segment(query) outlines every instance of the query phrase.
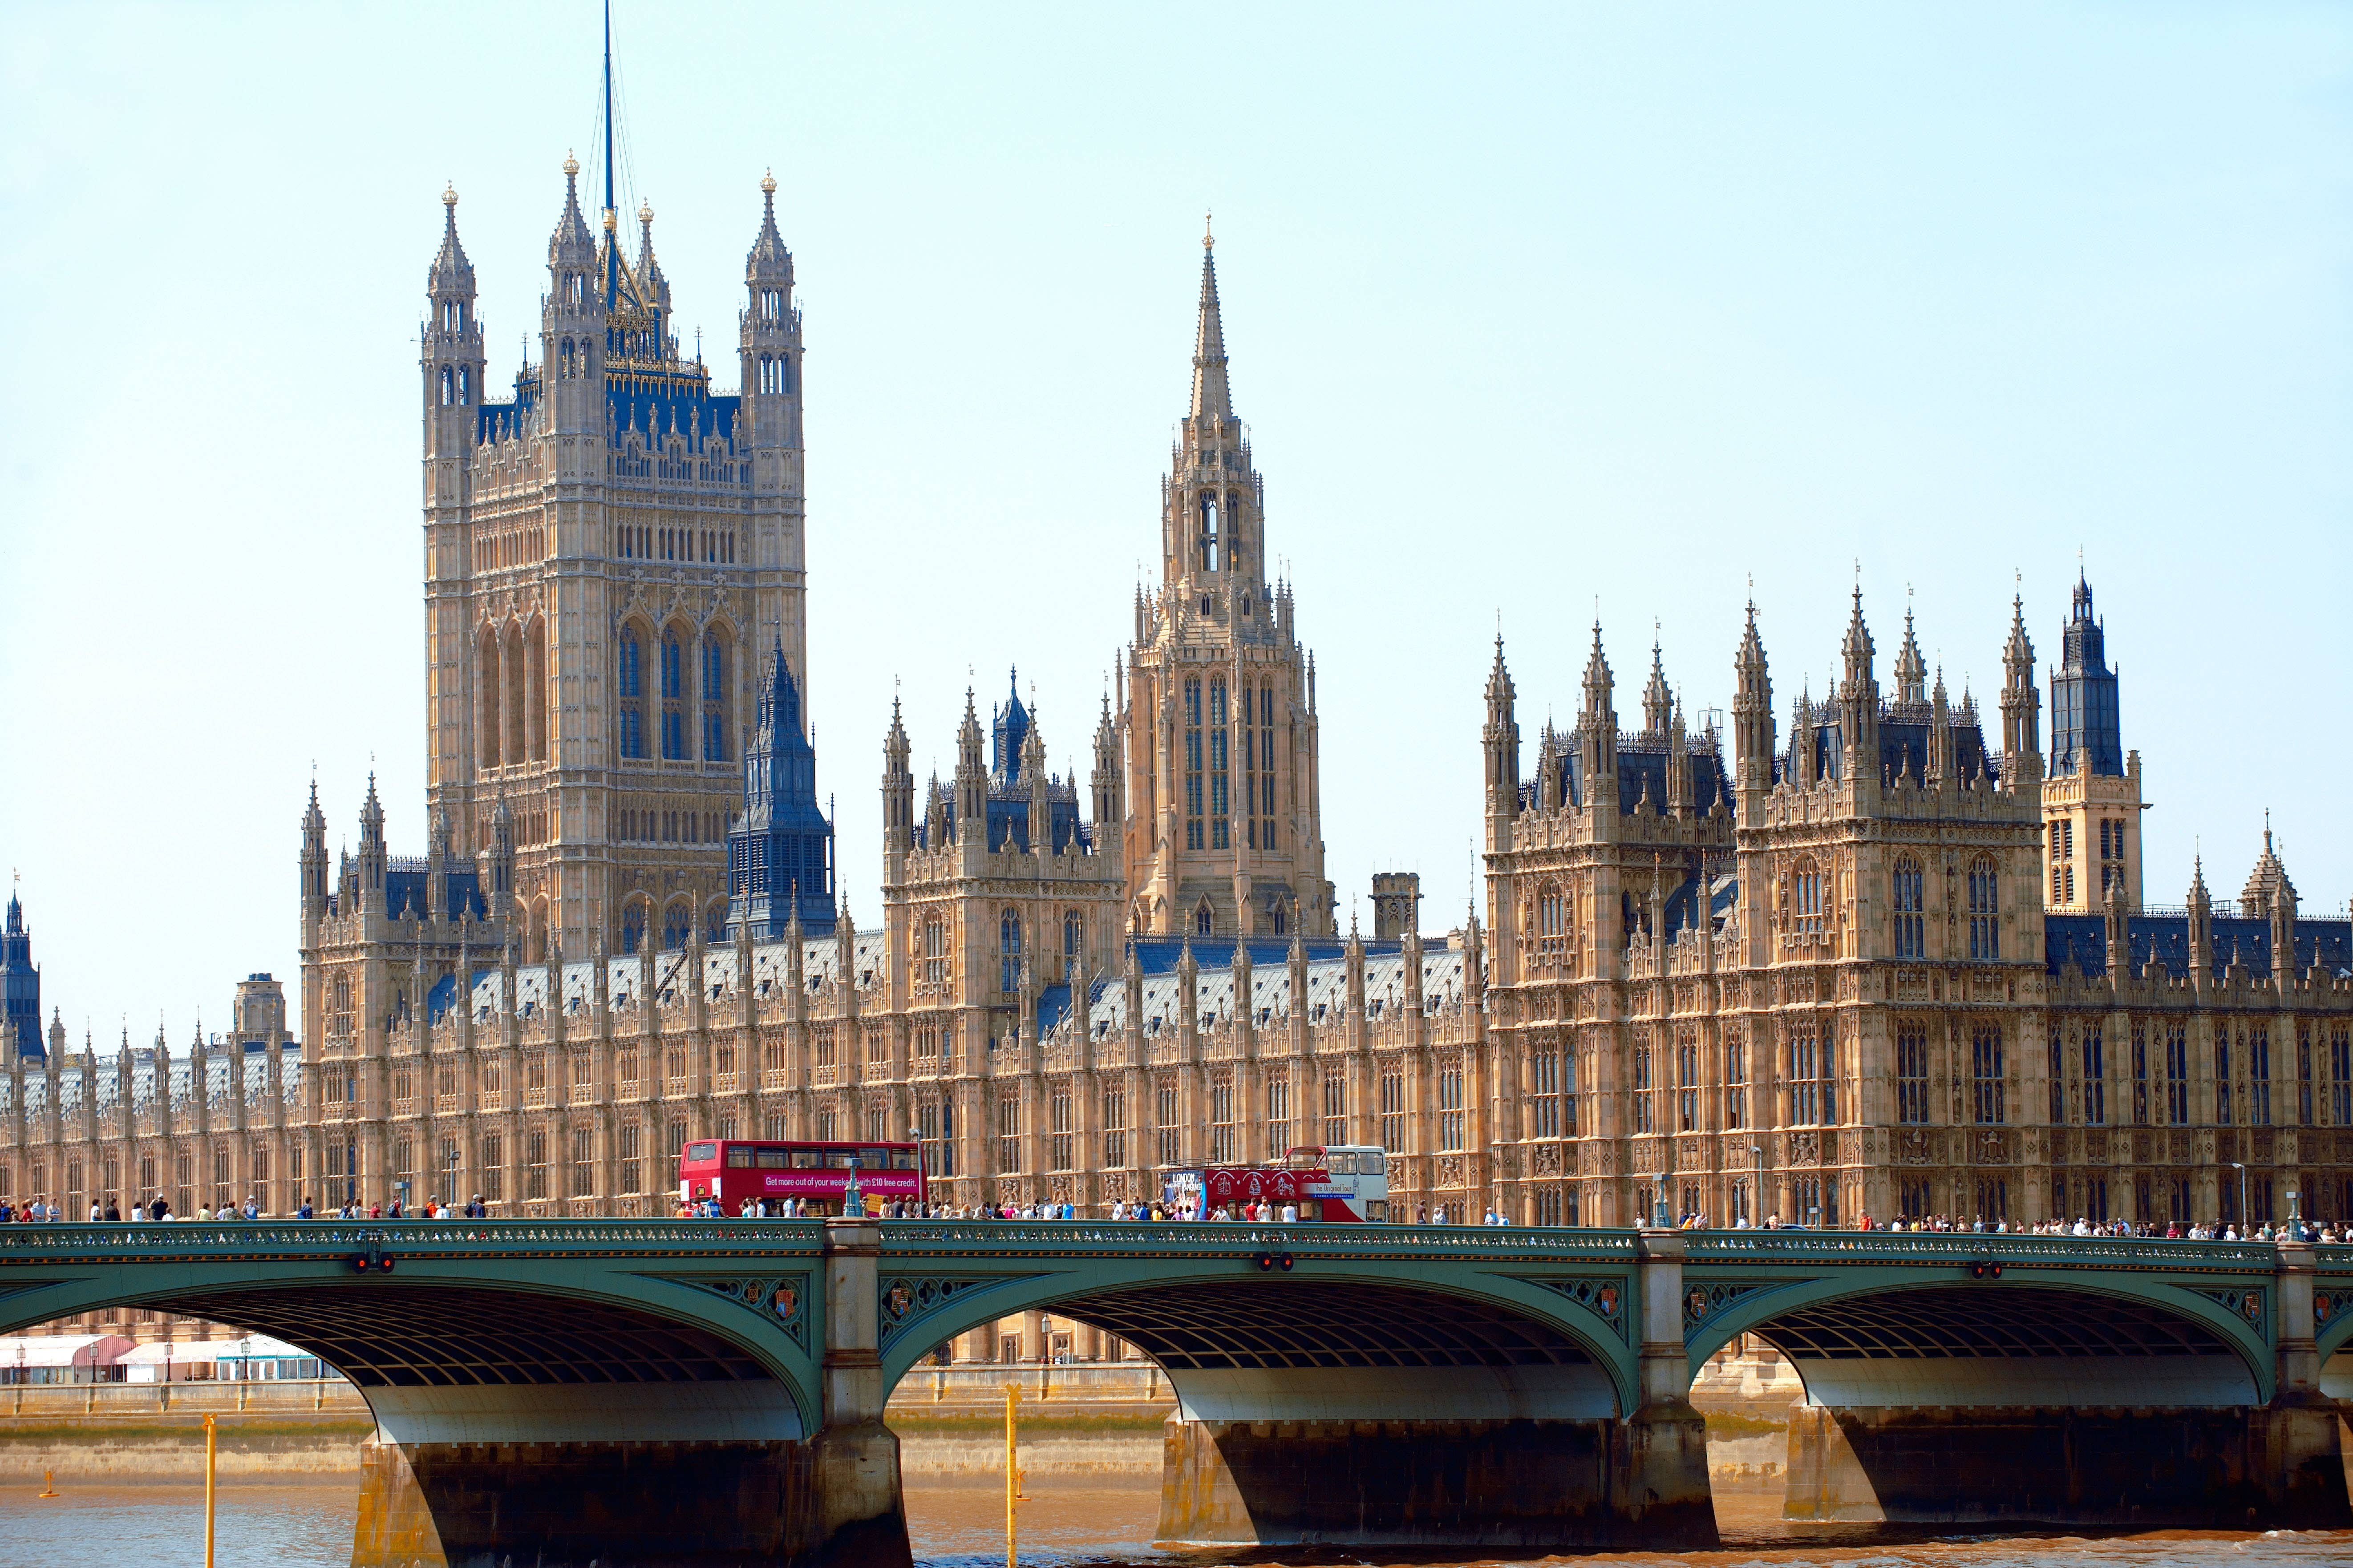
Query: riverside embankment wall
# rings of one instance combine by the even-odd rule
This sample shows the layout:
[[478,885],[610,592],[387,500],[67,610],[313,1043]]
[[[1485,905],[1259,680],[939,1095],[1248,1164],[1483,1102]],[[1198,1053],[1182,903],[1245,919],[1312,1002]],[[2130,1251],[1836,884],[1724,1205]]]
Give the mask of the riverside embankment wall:
[[[359,1391],[342,1379],[251,1383],[105,1384],[0,1387],[0,1486],[36,1483],[52,1472],[60,1484],[186,1483],[203,1474],[205,1415],[218,1422],[218,1468],[224,1478],[353,1481],[373,1422]],[[1167,1379],[1147,1363],[1069,1366],[975,1364],[917,1368],[902,1380],[889,1401],[888,1422],[902,1439],[902,1469],[912,1479],[992,1480],[1003,1476],[1005,1384],[1018,1384],[1020,1465],[1031,1477],[1160,1473],[1164,1423],[1176,1406]],[[1787,1406],[1801,1391],[1786,1365],[1767,1351],[1762,1357],[1713,1362],[1694,1387],[1693,1399],[1708,1415],[1710,1466],[1718,1492],[1778,1493],[1786,1463]]]

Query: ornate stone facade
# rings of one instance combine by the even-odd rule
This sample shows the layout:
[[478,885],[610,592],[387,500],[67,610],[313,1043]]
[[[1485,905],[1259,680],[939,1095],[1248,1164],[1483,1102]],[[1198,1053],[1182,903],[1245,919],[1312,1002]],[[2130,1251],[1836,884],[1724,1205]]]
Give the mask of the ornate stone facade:
[[2183,912],[2135,912],[2126,877],[2111,877],[2101,914],[2044,910],[2046,806],[2032,651],[2019,611],[2005,647],[2001,749],[1989,746],[1971,700],[1928,689],[1908,621],[1893,700],[1882,698],[1859,593],[1830,700],[1799,700],[1786,745],[1778,737],[1755,606],[1734,659],[1733,757],[1685,733],[1655,658],[1641,735],[1620,734],[1598,627],[1576,729],[1540,738],[1534,782],[1522,781],[1514,688],[1498,643],[1484,732],[1498,1182],[1504,1211],[1542,1223],[1630,1224],[1663,1211],[1829,1225],[1896,1214],[2166,1220],[2242,1214],[2227,1162],[2246,1163],[2253,1218],[2284,1218],[2294,1191],[2308,1214],[2353,1217],[2353,931],[2344,921],[2303,921],[2269,844],[2236,918],[2219,918],[2198,875]]

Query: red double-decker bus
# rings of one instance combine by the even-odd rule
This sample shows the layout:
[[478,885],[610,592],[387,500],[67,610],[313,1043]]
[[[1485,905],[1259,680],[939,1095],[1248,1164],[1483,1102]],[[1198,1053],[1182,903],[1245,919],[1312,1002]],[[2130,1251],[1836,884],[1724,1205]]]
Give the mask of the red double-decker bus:
[[687,1143],[680,1157],[679,1194],[681,1204],[715,1199],[733,1215],[745,1199],[795,1200],[807,1215],[840,1215],[853,1161],[869,1214],[893,1201],[923,1204],[926,1191],[918,1146],[910,1142],[703,1141]]
[[1209,1166],[1201,1171],[1175,1173],[1167,1195],[1181,1210],[1189,1187],[1196,1217],[1222,1210],[1236,1217],[1245,1206],[1257,1204],[1294,1210],[1299,1221],[1334,1223],[1387,1223],[1388,1189],[1386,1152],[1376,1146],[1304,1146],[1290,1149],[1282,1166]]

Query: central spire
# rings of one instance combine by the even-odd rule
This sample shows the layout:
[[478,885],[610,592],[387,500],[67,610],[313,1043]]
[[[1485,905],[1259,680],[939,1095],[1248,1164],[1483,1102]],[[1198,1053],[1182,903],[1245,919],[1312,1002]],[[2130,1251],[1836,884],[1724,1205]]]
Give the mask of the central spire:
[[1205,216],[1204,256],[1193,379],[1190,417],[1226,420],[1233,416],[1213,257],[1214,239]]
[[606,307],[609,312],[616,304],[618,289],[617,241],[616,237],[617,214],[615,180],[611,21],[610,0],[606,0],[603,9],[604,48],[603,55],[603,90],[605,156],[605,196],[602,221],[607,237]]

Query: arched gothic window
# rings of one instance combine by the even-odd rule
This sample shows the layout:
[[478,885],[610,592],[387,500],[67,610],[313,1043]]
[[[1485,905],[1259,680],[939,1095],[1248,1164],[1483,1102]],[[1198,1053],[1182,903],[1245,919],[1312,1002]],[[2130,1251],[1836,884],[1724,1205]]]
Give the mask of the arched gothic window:
[[1204,492],[1199,500],[1199,559],[1202,571],[1215,573],[1219,568],[1219,502],[1215,493]]
[[1210,707],[1208,736],[1210,757],[1210,807],[1211,847],[1219,851],[1231,847],[1229,808],[1229,744],[1228,689],[1222,678],[1213,678],[1210,684]]
[[486,628],[481,635],[478,658],[476,751],[479,766],[486,770],[501,765],[501,747],[504,730],[501,712],[503,688],[501,667],[501,643],[495,629]]
[[522,680],[525,696],[523,711],[527,753],[532,762],[545,762],[547,754],[546,683],[546,634],[544,623],[535,621],[522,631]]
[[947,978],[948,957],[947,929],[944,920],[935,916],[926,919],[923,931],[923,979],[927,984],[942,985]]
[[1214,911],[1208,901],[1204,900],[1195,912],[1195,931],[1197,935],[1207,936],[1213,934],[1214,920]]
[[1184,683],[1185,756],[1185,786],[1187,848],[1197,850],[1204,848],[1201,707],[1201,686],[1198,678],[1187,678]]
[[1999,878],[1995,861],[1991,856],[1979,856],[1971,862],[1968,875],[1968,892],[1969,924],[1969,956],[1974,960],[1998,960],[2000,956]]
[[1018,911],[1008,910],[1003,912],[1000,921],[999,946],[1000,966],[1000,990],[1008,993],[1017,992],[1020,980],[1021,956],[1021,921]]
[[509,763],[522,763],[531,754],[529,731],[530,688],[526,643],[522,628],[511,626],[506,633],[503,673],[506,683],[504,721],[506,735],[501,750]]
[[1546,883],[1538,890],[1535,910],[1535,939],[1540,956],[1556,959],[1567,949],[1569,921],[1567,896],[1558,885]]
[[682,949],[688,944],[693,926],[693,911],[691,906],[681,903],[673,905],[665,913],[662,944],[666,950]]
[[1076,910],[1065,912],[1063,923],[1063,954],[1071,977],[1075,977],[1083,965],[1085,950],[1083,917]]
[[643,711],[642,649],[637,632],[633,627],[623,627],[618,647],[617,687],[620,705],[618,724],[620,755],[626,759],[641,759],[646,756]]
[[454,373],[450,368],[444,366],[439,374],[439,401],[444,407],[452,405],[455,400],[455,384]]
[[470,371],[466,368],[461,368],[457,372],[458,403],[462,405],[470,403]]
[[621,931],[620,949],[623,953],[633,954],[638,951],[645,940],[648,907],[642,900],[630,901],[624,910]]
[[1790,881],[1794,931],[1801,934],[1820,935],[1823,928],[1822,874],[1811,858],[1799,860],[1792,872]]
[[707,631],[702,651],[702,758],[708,762],[723,762],[728,758],[729,652],[724,637],[714,627]]
[[1920,862],[1908,857],[1899,859],[1894,873],[1894,952],[1897,958],[1918,958],[1925,955],[1925,924],[1923,913],[1923,873]]
[[682,760],[686,756],[683,701],[683,656],[679,635],[674,629],[664,633],[661,647],[662,742],[661,756],[666,760]]

